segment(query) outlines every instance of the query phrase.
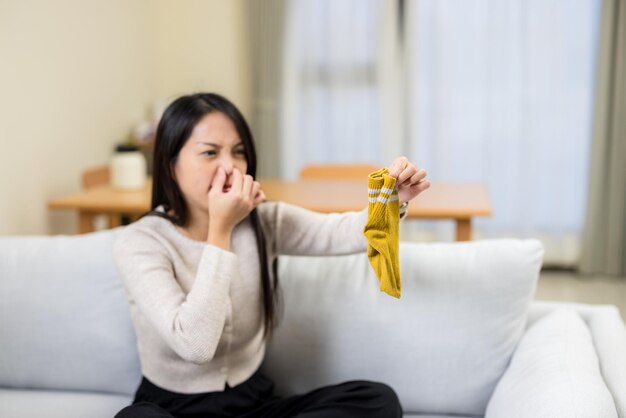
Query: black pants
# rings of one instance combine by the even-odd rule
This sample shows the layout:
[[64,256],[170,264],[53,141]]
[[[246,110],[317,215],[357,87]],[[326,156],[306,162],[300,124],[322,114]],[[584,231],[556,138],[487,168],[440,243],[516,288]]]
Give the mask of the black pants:
[[114,418],[209,418],[218,417],[259,418],[263,417],[272,418],[295,417],[307,418],[322,417],[328,418],[351,417],[365,418],[369,417],[384,418],[402,417],[402,410],[396,393],[388,386],[381,383],[366,381],[352,381],[316,389],[306,394],[280,398],[273,394],[274,383],[258,371],[246,381],[232,388],[227,385],[225,391],[194,394],[183,394],[171,392],[154,385],[144,377],[137,391],[133,404],[120,411]]

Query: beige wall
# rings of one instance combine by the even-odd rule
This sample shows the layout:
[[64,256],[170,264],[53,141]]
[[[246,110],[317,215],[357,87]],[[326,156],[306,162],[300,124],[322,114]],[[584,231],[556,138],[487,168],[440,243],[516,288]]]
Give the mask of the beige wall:
[[248,74],[247,31],[244,14],[245,0],[187,0],[174,2],[170,0],[150,0],[151,57],[150,66],[154,84],[151,93],[151,98],[168,98],[196,91],[211,91],[225,95],[237,105],[247,118],[250,113],[250,82]]
[[108,162],[115,143],[127,137],[131,128],[148,114],[155,100],[198,90],[213,90],[229,96],[248,115],[249,103],[249,83],[242,70],[247,67],[243,9],[244,0],[220,1],[109,0],[105,1],[69,0],[0,0],[0,193],[0,235],[21,234],[74,233],[76,217],[71,211],[50,211],[45,207],[48,199],[80,190],[79,177],[83,169]]

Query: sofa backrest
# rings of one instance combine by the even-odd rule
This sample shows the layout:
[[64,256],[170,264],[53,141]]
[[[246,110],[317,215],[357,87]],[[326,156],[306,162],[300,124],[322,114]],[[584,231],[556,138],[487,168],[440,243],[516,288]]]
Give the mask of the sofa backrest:
[[543,248],[537,240],[486,240],[473,242],[428,244],[402,243],[400,251],[402,284],[402,297],[398,300],[378,291],[378,283],[365,254],[336,257],[282,257],[279,261],[279,277],[283,288],[284,312],[282,322],[269,346],[263,369],[276,382],[279,393],[286,394],[308,391],[323,385],[358,379],[381,381],[395,388],[406,413],[484,415],[487,403],[496,385],[506,368],[516,345],[524,329],[527,311],[533,297],[542,260]]
[[0,237],[0,387],[89,391],[131,394],[135,391],[141,377],[134,333],[131,322],[129,308],[112,257],[112,244],[116,230],[77,236],[33,237]]
[[[533,296],[543,252],[540,242],[532,240],[499,240],[444,244],[401,244],[402,299],[398,300],[381,293],[365,254],[339,257],[281,257],[279,262],[285,309],[283,321],[268,349],[264,369],[276,382],[280,393],[295,393],[346,380],[367,379],[386,382],[396,390],[407,412],[482,415],[495,385],[502,374],[524,328],[527,309]],[[0,238],[0,387],[95,391],[132,395],[141,378],[135,338],[124,291],[112,258],[112,242],[117,232],[113,230],[78,236]]]

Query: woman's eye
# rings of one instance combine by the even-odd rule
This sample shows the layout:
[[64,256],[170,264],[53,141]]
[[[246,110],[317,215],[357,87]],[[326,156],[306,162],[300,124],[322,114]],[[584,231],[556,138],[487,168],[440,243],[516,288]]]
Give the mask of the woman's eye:
[[239,149],[235,151],[236,154],[241,156],[245,156],[246,154],[246,153],[245,149]]
[[202,153],[203,155],[212,156],[216,155],[218,153],[214,150],[207,150]]

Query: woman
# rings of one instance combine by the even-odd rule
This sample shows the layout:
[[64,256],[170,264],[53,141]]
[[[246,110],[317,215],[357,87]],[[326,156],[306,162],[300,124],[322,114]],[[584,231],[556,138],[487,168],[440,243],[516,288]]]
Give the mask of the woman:
[[[256,171],[256,154],[251,133],[242,115],[232,103],[217,94],[195,94],[177,99],[166,109],[158,128],[155,146],[152,212],[123,230],[115,244],[114,255],[124,283],[136,332],[143,376],[133,404],[116,414],[118,418],[134,417],[401,417],[402,411],[396,395],[391,388],[380,383],[357,381],[321,388],[312,392],[283,399],[273,395],[273,383],[258,371],[264,355],[265,344],[277,322],[277,275],[269,273],[271,262],[278,254],[345,254],[366,251],[366,242],[362,232],[368,211],[324,215],[283,203],[267,202],[260,184],[254,180]],[[419,171],[404,158],[398,158],[390,167],[390,174],[397,178],[400,202],[407,202],[429,186],[423,170]]]

